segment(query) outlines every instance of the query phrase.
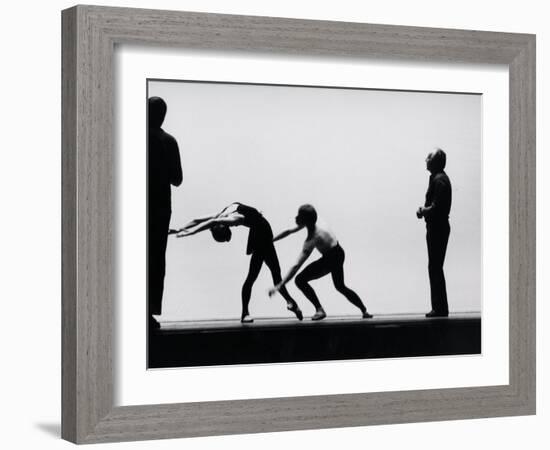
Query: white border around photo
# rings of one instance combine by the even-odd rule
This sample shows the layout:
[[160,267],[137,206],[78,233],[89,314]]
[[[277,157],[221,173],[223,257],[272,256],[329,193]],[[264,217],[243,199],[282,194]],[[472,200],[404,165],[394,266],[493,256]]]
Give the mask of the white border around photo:
[[[115,179],[117,198],[115,251],[117,264],[114,371],[116,405],[150,404],[386,391],[496,385],[508,384],[508,217],[508,73],[505,67],[378,61],[369,62],[332,59],[273,58],[263,55],[222,54],[123,46],[116,50],[116,162]],[[268,364],[197,368],[146,370],[146,214],[146,113],[145,91],[147,78],[356,87],[454,92],[474,92],[483,94],[483,190],[483,232],[482,355],[280,364]]]

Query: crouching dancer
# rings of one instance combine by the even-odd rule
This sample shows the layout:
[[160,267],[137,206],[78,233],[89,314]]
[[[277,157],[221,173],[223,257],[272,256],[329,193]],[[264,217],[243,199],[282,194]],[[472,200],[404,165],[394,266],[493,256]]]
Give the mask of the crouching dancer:
[[304,228],[307,228],[307,236],[301,253],[297,261],[280,283],[277,284],[269,290],[269,296],[273,295],[278,291],[284,289],[285,284],[291,280],[311,254],[315,247],[322,254],[321,258],[311,263],[301,272],[296,277],[295,282],[297,286],[311,302],[317,310],[311,320],[321,320],[325,318],[326,314],[315,292],[309,283],[312,280],[318,279],[330,273],[336,290],[346,297],[354,305],[361,310],[363,319],[372,318],[372,315],[368,313],[362,301],[356,293],[345,285],[343,267],[345,255],[334,234],[326,228],[317,224],[317,213],[314,207],[310,205],[303,205],[299,209],[295,219],[297,226],[281,233],[275,237],[274,241],[284,238]]

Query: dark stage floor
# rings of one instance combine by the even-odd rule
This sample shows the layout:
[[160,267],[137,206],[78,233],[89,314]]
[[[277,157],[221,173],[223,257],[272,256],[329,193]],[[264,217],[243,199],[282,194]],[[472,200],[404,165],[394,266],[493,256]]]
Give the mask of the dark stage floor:
[[422,315],[398,315],[376,316],[372,319],[362,319],[350,317],[331,317],[315,323],[307,318],[301,322],[291,319],[256,319],[252,324],[242,324],[238,321],[164,322],[161,329],[151,334],[149,340],[149,368],[288,362],[397,357],[473,354],[481,354],[481,318],[479,313],[452,314],[447,318],[426,318]]

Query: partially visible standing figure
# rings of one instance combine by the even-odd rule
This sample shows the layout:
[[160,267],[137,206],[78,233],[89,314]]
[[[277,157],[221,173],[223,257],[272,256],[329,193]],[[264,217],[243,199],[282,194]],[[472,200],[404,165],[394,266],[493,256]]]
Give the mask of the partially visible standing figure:
[[452,197],[452,190],[450,180],[444,170],[446,165],[446,154],[442,149],[438,149],[434,152],[429,154],[426,159],[426,168],[431,173],[424,206],[419,207],[416,214],[419,219],[425,218],[427,232],[426,237],[429,262],[428,266],[431,294],[431,303],[432,309],[425,317],[448,317],[448,304],[445,278],[443,268],[450,231],[449,219]]
[[159,97],[150,97],[148,101],[148,242],[148,306],[149,328],[158,329],[160,325],[153,315],[160,315],[162,311],[162,302],[165,273],[165,257],[171,213],[171,185],[178,186],[182,183],[183,176],[178,145],[174,137],[164,131],[161,127],[166,116],[167,106],[164,100]]

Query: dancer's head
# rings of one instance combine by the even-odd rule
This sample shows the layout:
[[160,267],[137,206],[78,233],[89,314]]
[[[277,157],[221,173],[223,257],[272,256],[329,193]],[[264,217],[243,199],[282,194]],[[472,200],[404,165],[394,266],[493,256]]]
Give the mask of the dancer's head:
[[165,102],[162,98],[158,97],[152,97],[148,99],[148,112],[149,128],[160,128],[162,125],[166,116],[167,106]]
[[311,227],[309,226],[314,226],[317,220],[317,213],[314,207],[310,204],[306,204],[299,207],[298,213],[295,219],[297,225],[302,226]]
[[231,240],[232,234],[231,230],[227,225],[221,224],[215,224],[210,230],[214,239],[218,242],[228,242]]
[[426,169],[432,173],[438,173],[443,171],[446,165],[446,154],[442,149],[438,148],[436,151],[429,154],[426,159]]

